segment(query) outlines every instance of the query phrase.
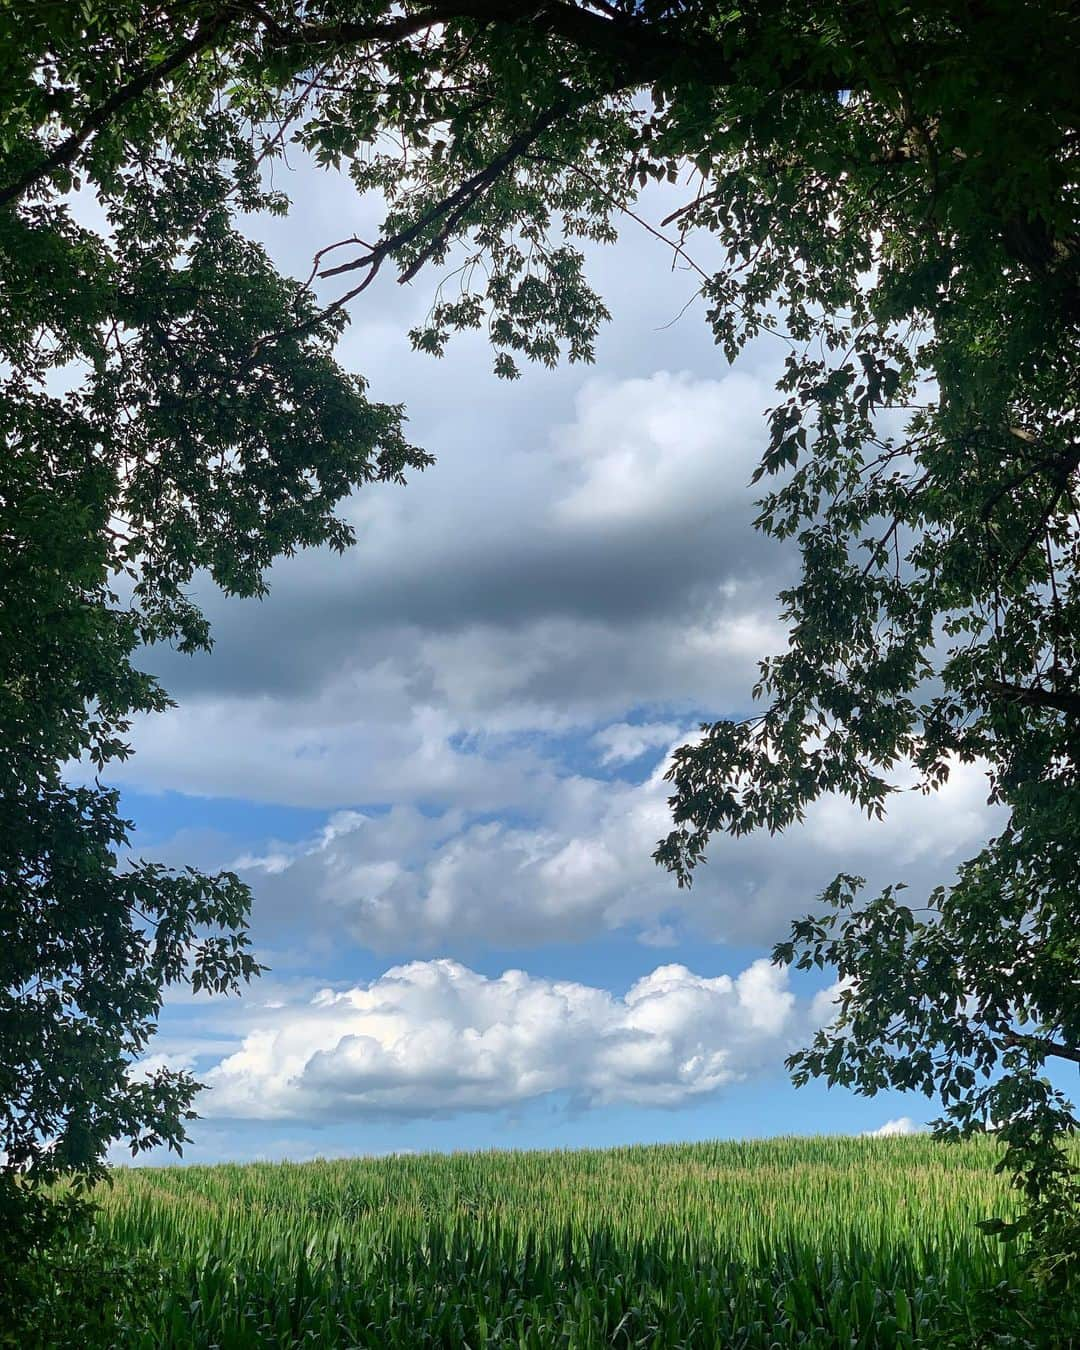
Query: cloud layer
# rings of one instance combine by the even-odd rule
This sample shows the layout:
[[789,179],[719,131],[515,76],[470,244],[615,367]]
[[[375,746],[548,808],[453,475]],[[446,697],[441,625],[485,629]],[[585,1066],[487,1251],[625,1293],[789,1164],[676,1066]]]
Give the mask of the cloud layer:
[[[257,917],[265,932],[303,913],[307,927],[347,934],[365,947],[384,952],[466,952],[490,945],[506,950],[553,942],[581,941],[625,930],[654,945],[664,945],[680,933],[720,941],[765,944],[784,936],[790,919],[810,908],[823,887],[842,869],[865,875],[871,886],[906,880],[917,894],[941,880],[978,845],[996,817],[986,805],[986,780],[979,766],[957,766],[947,786],[934,797],[908,790],[895,796],[885,822],[869,821],[849,802],[828,798],[810,808],[805,823],[778,837],[717,838],[691,892],[681,891],[650,857],[656,841],[670,827],[664,759],[641,784],[571,773],[549,779],[535,817],[521,822],[477,817],[461,809],[432,813],[401,805],[380,816],[350,811],[335,813],[314,840],[235,860],[257,892]],[[602,758],[631,735],[620,723],[596,748]]]
[[505,737],[594,729],[641,707],[728,711],[745,707],[757,659],[783,645],[772,598],[791,566],[790,554],[751,529],[753,493],[746,486],[762,440],[761,411],[769,399],[768,382],[737,372],[718,380],[660,371],[648,378],[579,380],[567,421],[529,423],[530,398],[517,405],[483,394],[465,433],[451,419],[440,430],[443,461],[404,489],[365,489],[349,505],[359,544],[342,558],[315,552],[285,561],[273,571],[271,596],[263,603],[203,596],[216,638],[213,655],[188,659],[159,648],[146,656],[181,706],[136,727],[136,756],[116,771],[119,782],[328,808],[401,800],[467,804],[494,803],[521,800],[524,787],[506,767],[479,772],[476,750]]

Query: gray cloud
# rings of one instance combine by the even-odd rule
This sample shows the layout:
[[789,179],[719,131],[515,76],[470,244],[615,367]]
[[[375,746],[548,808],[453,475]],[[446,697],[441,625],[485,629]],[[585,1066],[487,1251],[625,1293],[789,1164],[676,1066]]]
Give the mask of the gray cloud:
[[344,666],[369,667],[413,633],[436,636],[485,627],[521,634],[540,622],[562,620],[611,629],[665,622],[675,642],[680,632],[730,616],[749,605],[765,613],[790,565],[789,553],[751,530],[753,493],[746,486],[761,443],[760,411],[769,393],[764,382],[737,374],[715,382],[661,372],[646,380],[589,380],[580,387],[570,422],[536,427],[528,449],[513,445],[513,425],[485,418],[483,406],[472,411],[486,434],[466,452],[455,451],[404,490],[369,489],[357,494],[351,513],[359,534],[358,546],[343,558],[315,553],[288,560],[274,569],[270,599],[240,603],[209,594],[202,600],[214,624],[216,647],[211,657],[182,658],[160,649],[149,654],[150,665],[179,696],[214,691],[291,696],[335,679]]
[[346,558],[305,555],[277,568],[272,597],[262,604],[214,600],[209,606],[217,641],[212,655],[192,660],[154,652],[155,664],[181,706],[137,725],[135,757],[115,772],[119,783],[328,807],[414,800],[483,809],[534,802],[558,768],[540,752],[505,745],[506,737],[577,728],[588,732],[646,705],[687,715],[707,707],[718,713],[744,710],[758,658],[784,645],[772,598],[791,559],[750,530],[749,472],[756,457],[761,382],[738,374],[716,382],[660,372],[645,380],[592,380],[581,387],[568,422],[537,431],[537,448],[501,455],[496,440],[450,468],[443,483],[426,480],[402,492],[358,497],[352,507],[362,541]]
[[337,813],[317,837],[301,845],[236,860],[255,889],[259,926],[289,925],[301,911],[309,931],[346,934],[366,948],[383,951],[466,952],[490,945],[504,949],[592,939],[618,931],[632,932],[648,945],[665,945],[680,934],[724,942],[768,944],[785,935],[790,919],[812,907],[816,896],[841,869],[866,875],[872,887],[907,880],[916,896],[944,879],[990,830],[998,814],[986,806],[986,779],[979,766],[959,766],[936,799],[911,790],[897,794],[885,822],[869,821],[849,802],[827,798],[809,809],[805,823],[778,837],[717,838],[691,892],[681,891],[650,859],[654,842],[669,828],[663,763],[640,785],[568,774],[547,783],[530,822],[478,819],[460,810],[428,815],[406,805],[376,817],[357,812]]
[[[373,396],[407,404],[416,439],[439,453],[439,464],[401,490],[383,485],[360,490],[347,507],[360,541],[344,558],[313,552],[284,561],[272,571],[272,596],[262,604],[201,595],[213,625],[216,647],[208,657],[186,658],[159,648],[146,657],[181,706],[135,727],[135,757],[115,771],[120,784],[332,808],[373,802],[424,803],[469,809],[535,808],[561,772],[545,746],[512,744],[513,739],[578,728],[586,735],[637,708],[655,707],[659,718],[744,709],[757,658],[784,641],[773,620],[775,592],[791,570],[791,556],[750,529],[753,495],[746,486],[763,437],[762,409],[771,399],[777,352],[756,347],[736,374],[727,373],[697,314],[671,324],[694,290],[690,276],[669,272],[670,254],[634,226],[615,250],[598,250],[591,263],[617,317],[601,338],[598,369],[527,370],[512,386],[495,381],[482,335],[461,335],[441,362],[409,352],[406,334],[430,302],[425,286],[401,288],[384,278],[366,294],[341,345],[342,360],[369,377]],[[370,230],[379,206],[332,179],[305,171],[297,214],[260,225],[276,258],[299,275],[327,231]],[[674,190],[663,189],[650,208],[658,218],[671,208]]]

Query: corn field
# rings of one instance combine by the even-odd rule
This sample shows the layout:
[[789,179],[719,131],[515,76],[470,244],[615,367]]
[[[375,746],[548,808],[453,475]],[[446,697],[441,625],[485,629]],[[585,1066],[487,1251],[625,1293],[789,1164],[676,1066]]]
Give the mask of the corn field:
[[100,1195],[99,1231],[158,1270],[147,1292],[151,1311],[124,1341],[134,1347],[445,1347],[585,1350],[592,1347],[901,1347],[991,1344],[1073,1344],[1064,1326],[1055,1339],[1009,1300],[1015,1257],[975,1228],[977,1219],[1012,1210],[1007,1184],[993,1172],[993,1140],[951,1146],[916,1137],[789,1139],[566,1152],[512,1152],[158,1169],[119,1169]]

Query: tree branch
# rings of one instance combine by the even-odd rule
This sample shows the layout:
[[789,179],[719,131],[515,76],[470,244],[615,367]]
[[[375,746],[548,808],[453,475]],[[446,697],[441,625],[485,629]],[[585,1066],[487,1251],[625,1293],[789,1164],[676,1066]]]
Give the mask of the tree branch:
[[402,231],[381,241],[362,257],[317,273],[320,277],[327,278],[363,268],[369,269],[369,275],[364,284],[369,284],[388,255],[413,241],[436,221],[443,220],[443,226],[399,278],[401,284],[411,280],[430,257],[447,238],[455,225],[478,197],[553,123],[570,110],[571,105],[565,104],[547,110],[483,168],[465,180],[454,190]]
[[[733,82],[740,57],[708,30],[680,34],[678,22],[670,26],[656,20],[644,20],[632,11],[617,11],[605,3],[585,8],[565,0],[440,0],[422,13],[401,18],[399,37],[438,24],[467,20],[482,26],[505,26],[561,39],[586,54],[609,61],[616,88],[640,87],[677,78],[698,80],[713,88]],[[777,89],[836,94],[861,83],[852,73],[836,74],[821,65],[819,47],[808,54],[793,50],[791,60],[777,71]],[[282,34],[278,41],[316,46],[326,43],[347,46],[371,39],[371,25],[346,21],[338,23],[301,25]]]
[[[431,207],[409,226],[371,246],[358,239],[342,240],[317,251],[308,284],[317,276],[325,278],[363,269],[367,272],[358,284],[318,313],[287,328],[261,338],[244,365],[245,370],[251,369],[265,348],[285,338],[301,336],[341,309],[370,286],[388,256],[410,243],[436,222],[441,222],[439,229],[398,278],[399,284],[408,283],[448,238],[467,211],[490,185],[508,168],[559,118],[574,110],[575,104],[568,102],[547,110],[482,169],[465,180],[452,192]],[[359,258],[338,266],[319,270],[320,260],[327,252],[354,242],[369,249]]]
[[[614,60],[629,81],[648,83],[661,74],[670,74],[673,61],[710,69],[710,83],[723,83],[731,77],[734,66],[718,43],[706,43],[704,53],[699,43],[689,43],[664,30],[658,23],[643,22],[629,14],[610,17],[564,0],[532,0],[532,4],[516,0],[442,0],[423,12],[399,19],[397,36],[406,36],[425,27],[466,19],[482,25],[521,27],[566,40],[579,49]],[[339,23],[302,25],[281,35],[281,40],[291,44],[349,46],[372,38],[369,24],[344,21]]]
[[999,697],[1009,701],[1036,707],[1043,707],[1062,712],[1073,717],[1080,717],[1080,693],[1068,691],[1050,690],[1038,686],[1032,687],[1016,685],[1010,683],[995,681],[987,685],[988,690]]
[[[441,0],[424,9],[373,22],[311,23],[289,28],[274,19],[257,0],[233,0],[212,17],[202,20],[191,37],[161,62],[145,68],[86,115],[84,121],[47,156],[12,183],[0,188],[0,207],[12,201],[58,169],[71,165],[86,142],[114,116],[144,93],[159,86],[201,52],[209,48],[235,18],[241,15],[259,25],[279,48],[332,46],[337,48],[404,39],[454,21],[465,20],[484,26],[502,25],[560,38],[582,51],[612,62],[611,76],[604,93],[671,79],[677,74],[718,87],[734,79],[738,60],[724,45],[701,33],[683,37],[656,22],[645,22],[628,12],[625,16],[604,4],[585,9],[566,0],[534,0],[530,5],[513,0]],[[853,75],[837,76],[793,57],[791,67],[798,70],[795,79],[782,81],[785,88],[828,93],[853,86]]]
[[1062,1058],[1080,1064],[1080,1051],[1050,1038],[1009,1032],[1004,1034],[1002,1038],[1005,1045],[1011,1048],[1034,1049],[1051,1056]]
[[83,122],[42,160],[14,181],[0,188],[0,207],[20,198],[27,190],[58,169],[70,166],[86,142],[115,115],[148,91],[161,85],[174,73],[211,46],[238,14],[248,15],[268,32],[278,46],[328,43],[344,45],[405,38],[455,18],[476,18],[482,21],[495,11],[505,11],[493,17],[505,17],[506,6],[477,0],[443,4],[381,22],[315,26],[291,30],[283,28],[260,5],[249,0],[237,0],[232,5],[226,4],[218,13],[201,21],[192,36],[161,62],[145,68],[121,86],[84,118]]
[[45,158],[14,182],[0,189],[0,207],[16,200],[31,187],[57,170],[69,166],[88,139],[96,132],[102,129],[112,116],[149,90],[162,84],[167,78],[197,55],[211,46],[226,26],[229,16],[226,10],[200,23],[191,37],[160,63],[143,69],[141,73],[120,87],[85,118],[81,125],[67,137]]

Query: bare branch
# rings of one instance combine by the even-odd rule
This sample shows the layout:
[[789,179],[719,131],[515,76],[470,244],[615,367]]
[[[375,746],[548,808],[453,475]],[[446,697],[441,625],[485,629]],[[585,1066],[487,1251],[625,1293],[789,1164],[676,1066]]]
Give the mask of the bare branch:
[[382,240],[366,254],[359,258],[335,267],[321,270],[318,275],[325,278],[364,268],[368,269],[369,275],[364,285],[372,281],[387,256],[412,242],[439,220],[443,222],[439,230],[399,278],[402,284],[412,279],[431,256],[446,242],[454,227],[485,190],[532,145],[544,131],[569,110],[569,105],[560,105],[544,112],[502,152],[403,230]]
[[[441,222],[437,231],[398,278],[399,285],[410,281],[449,238],[457,224],[488,187],[507,169],[559,118],[573,111],[579,104],[568,102],[546,110],[502,152],[404,229],[372,246],[357,238],[338,241],[317,251],[308,284],[317,276],[326,278],[362,269],[367,273],[357,285],[312,317],[260,339],[243,369],[250,369],[264,348],[284,338],[301,336],[341,309],[370,286],[387,258],[416,239],[437,222]],[[356,242],[369,250],[361,257],[335,267],[318,270],[325,253]]]

